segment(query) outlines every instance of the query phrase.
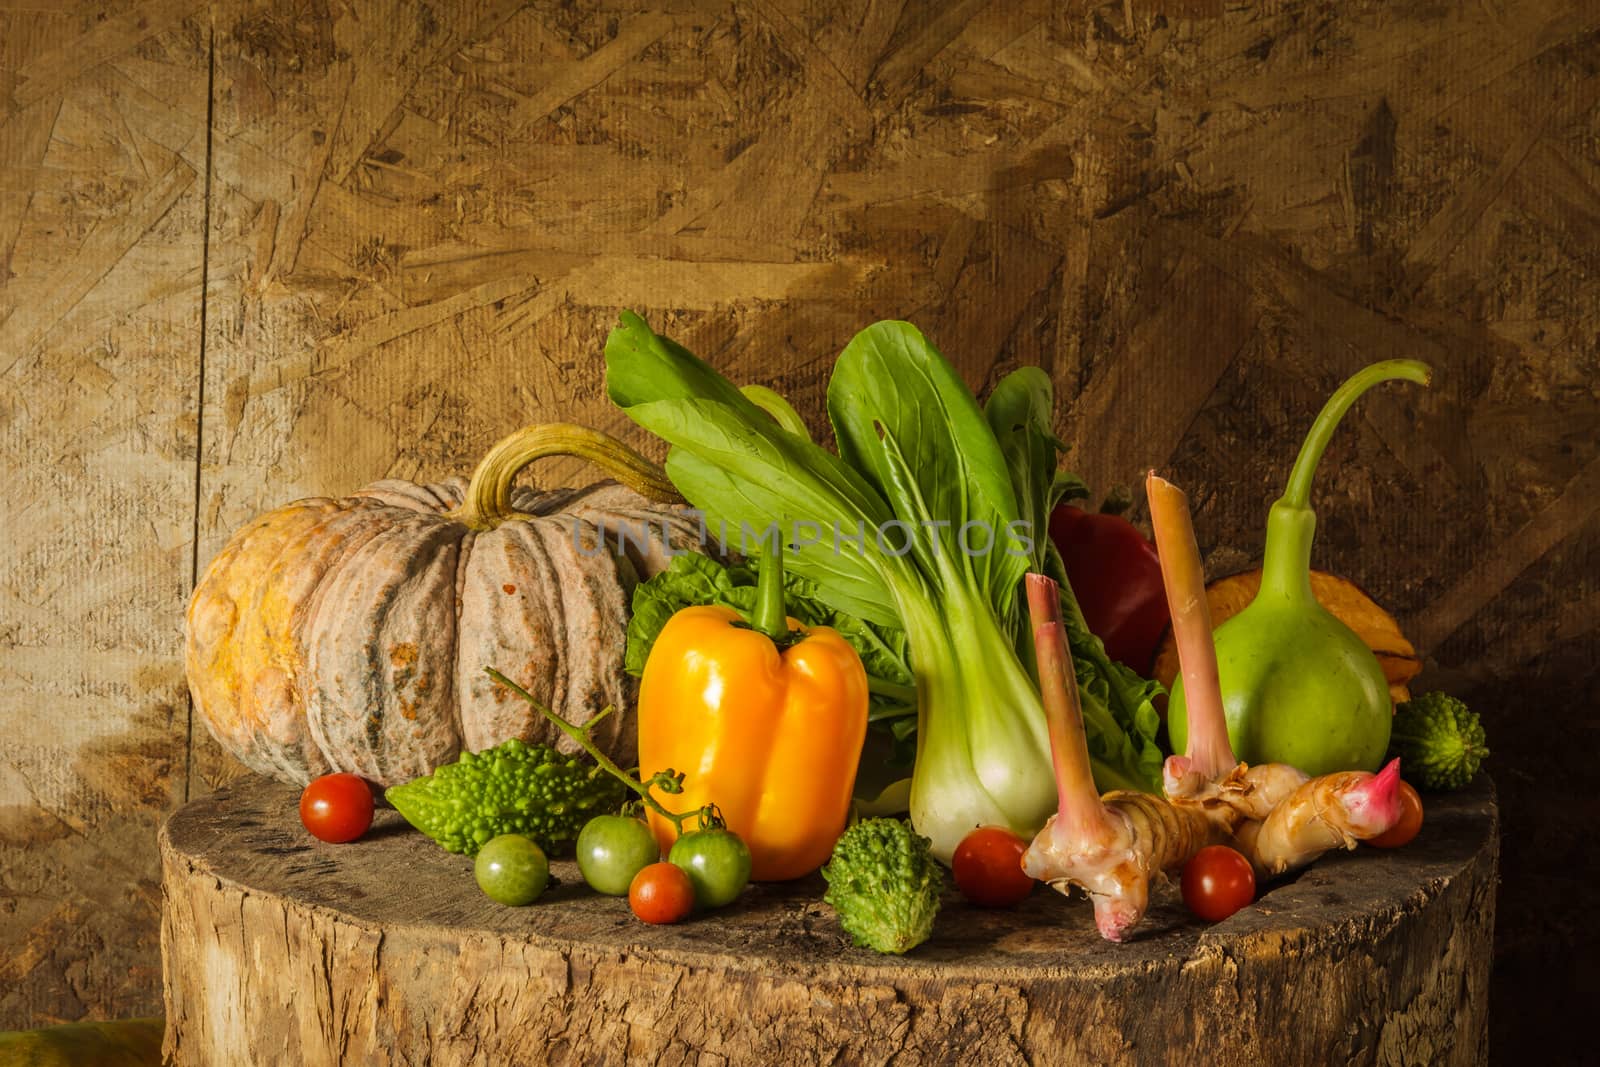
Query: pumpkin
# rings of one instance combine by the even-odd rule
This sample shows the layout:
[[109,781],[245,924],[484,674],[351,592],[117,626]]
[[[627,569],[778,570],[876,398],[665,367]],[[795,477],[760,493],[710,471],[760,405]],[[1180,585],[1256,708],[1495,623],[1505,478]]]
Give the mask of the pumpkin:
[[[575,724],[610,704],[618,711],[597,725],[594,740],[626,767],[634,762],[633,683],[623,668],[631,588],[664,568],[673,554],[699,545],[701,527],[659,468],[614,439],[583,427],[561,424],[528,427],[498,443],[467,481],[457,477],[432,486],[384,479],[341,499],[307,498],[266,513],[239,530],[211,562],[191,597],[186,620],[186,672],[196,708],[219,743],[249,768],[300,785],[329,771],[349,771],[385,786],[411,780],[459,757],[515,737],[575,752],[576,744],[486,677],[484,666],[496,666]],[[615,479],[581,488],[538,491],[512,485],[517,473],[536,458],[573,454],[593,461]]]

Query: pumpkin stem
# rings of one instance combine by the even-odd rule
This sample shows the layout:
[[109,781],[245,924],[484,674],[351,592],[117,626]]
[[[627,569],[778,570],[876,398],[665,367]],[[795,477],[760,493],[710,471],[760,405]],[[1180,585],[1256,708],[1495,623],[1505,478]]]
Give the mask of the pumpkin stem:
[[575,424],[535,424],[518,430],[495,444],[479,463],[470,480],[462,505],[449,516],[475,530],[493,529],[508,519],[523,517],[511,507],[511,490],[519,472],[535,460],[551,456],[576,456],[592,462],[619,483],[654,501],[674,504],[682,500],[663,470],[622,442],[608,434]]

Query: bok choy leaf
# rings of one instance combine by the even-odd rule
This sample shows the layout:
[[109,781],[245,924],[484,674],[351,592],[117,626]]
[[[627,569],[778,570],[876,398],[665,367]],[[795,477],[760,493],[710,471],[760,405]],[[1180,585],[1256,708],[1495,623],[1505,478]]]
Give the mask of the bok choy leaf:
[[[943,356],[911,324],[877,323],[854,338],[839,359],[828,389],[828,412],[840,450],[837,456],[781,424],[703,361],[655,333],[636,315],[625,313],[606,345],[608,394],[633,420],[671,445],[666,470],[681,493],[705,514],[710,528],[756,537],[775,522],[791,551],[784,568],[813,584],[817,599],[870,626],[903,633],[917,698],[917,751],[911,794],[912,821],[943,860],[976,825],[1000,824],[1027,835],[1037,830],[1057,805],[1042,707],[1022,637],[1019,585],[1029,568],[1061,572],[1046,535],[1049,508],[1072,483],[1057,476],[1048,378],[1036,370],[1008,375],[985,412]],[[1146,760],[1155,732],[1133,680],[1107,673],[1103,649],[1079,673],[1096,777],[1102,788],[1157,789],[1160,771]]]

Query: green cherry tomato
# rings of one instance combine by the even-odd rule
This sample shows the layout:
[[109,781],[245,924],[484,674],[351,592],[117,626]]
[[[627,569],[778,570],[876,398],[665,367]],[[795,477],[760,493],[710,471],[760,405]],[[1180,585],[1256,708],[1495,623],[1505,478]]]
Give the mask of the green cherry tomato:
[[747,846],[736,834],[724,829],[704,829],[683,835],[673,844],[667,859],[685,871],[694,887],[696,902],[703,908],[715,908],[723,906],[735,899],[749,881],[751,869],[751,856]]
[[588,821],[580,833],[576,845],[578,866],[587,884],[601,894],[616,896],[627,895],[634,876],[646,866],[660,860],[658,844],[651,830],[641,819],[618,815],[599,815]]
[[520,834],[502,834],[491,839],[483,845],[475,860],[474,872],[478,885],[487,896],[499,903],[512,906],[530,905],[544,892],[549,880],[548,858],[536,843]]

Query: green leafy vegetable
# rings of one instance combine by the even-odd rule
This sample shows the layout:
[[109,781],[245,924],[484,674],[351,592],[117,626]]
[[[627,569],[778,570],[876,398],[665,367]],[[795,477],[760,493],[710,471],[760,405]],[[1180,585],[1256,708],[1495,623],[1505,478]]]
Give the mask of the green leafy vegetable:
[[1425,789],[1443,791],[1461,789],[1471,781],[1489,751],[1484,730],[1477,716],[1462,701],[1441,692],[1428,692],[1396,707],[1389,745],[1389,757],[1399,757],[1405,777]]
[[[884,322],[862,331],[841,354],[828,389],[828,412],[841,453],[836,456],[786,428],[703,362],[626,312],[605,347],[609,395],[634,420],[672,445],[665,468],[679,490],[720,530],[756,533],[775,523],[792,546],[785,569],[813,584],[817,599],[872,627],[903,632],[917,694],[917,754],[910,805],[914,826],[932,839],[934,855],[946,859],[972,826],[999,823],[1025,835],[1037,831],[1056,804],[1042,710],[1016,595],[1023,573],[1040,565],[1060,573],[1042,521],[1072,480],[1056,477],[1048,379],[1040,372],[1018,372],[1004,380],[986,416],[948,361],[909,323]],[[1104,788],[1158,789],[1160,779],[1152,683],[1112,668],[1072,603],[1065,613],[1077,623],[1073,652],[1085,644],[1082,674],[1097,782]]]
[[1045,535],[1052,510],[1064,499],[1087,495],[1087,488],[1076,475],[1058,470],[1058,456],[1067,447],[1054,436],[1052,425],[1053,390],[1048,376],[1041,369],[1027,366],[1009,374],[996,385],[983,411],[1004,457],[1012,481],[1019,514],[1029,530],[1039,532],[1032,545],[1031,569],[1042,573],[1061,570],[1050,565],[1051,539]]
[[943,870],[930,854],[930,840],[917,834],[907,822],[892,818],[872,818],[856,823],[839,838],[830,860],[821,873],[830,886],[823,899],[836,910],[842,927],[858,946],[869,947],[881,953],[903,954],[929,938],[940,905],[944,879]]
[[522,834],[549,852],[558,852],[575,841],[585,823],[594,815],[619,808],[627,796],[623,785],[596,765],[559,753],[545,745],[529,745],[516,738],[481,752],[463,754],[458,762],[439,767],[430,775],[387,789],[384,796],[410,823],[448,851],[473,855],[487,842],[500,834]]
[[771,417],[707,364],[669,340],[655,335],[639,316],[625,311],[606,343],[607,385],[610,398],[641,426],[672,444],[666,468],[677,489],[706,514],[709,523],[737,549],[748,532],[757,537],[775,523],[786,533],[803,523],[850,538],[860,529],[867,533],[861,546],[846,539],[835,554],[831,540],[807,546],[785,558],[786,570],[816,581],[828,603],[852,615],[883,626],[901,626],[889,580],[916,581],[911,563],[879,552],[871,534],[895,518],[880,495],[852,468],[808,439],[781,429]]
[[[1093,635],[1070,589],[1063,564],[1051,539],[1045,534],[1051,513],[1060,502],[1089,495],[1086,485],[1074,474],[1057,470],[1058,454],[1066,449],[1052,431],[1052,388],[1047,374],[1029,366],[1006,375],[991,394],[984,412],[1007,460],[1020,509],[1029,529],[1041,531],[1035,543],[1031,570],[1054,577],[1062,587],[1063,615],[1079,687],[1086,733],[1092,757],[1103,766],[1134,768],[1134,774],[1148,783],[1159,783],[1164,754],[1157,740],[1161,719],[1153,701],[1163,692],[1161,686],[1110,658],[1099,638]],[[1032,635],[1025,626],[1015,636],[1019,653],[1031,661]]]
[[774,390],[764,386],[753,384],[747,384],[741,390],[745,397],[767,412],[782,428],[808,440],[812,439],[803,420],[788,401]]

